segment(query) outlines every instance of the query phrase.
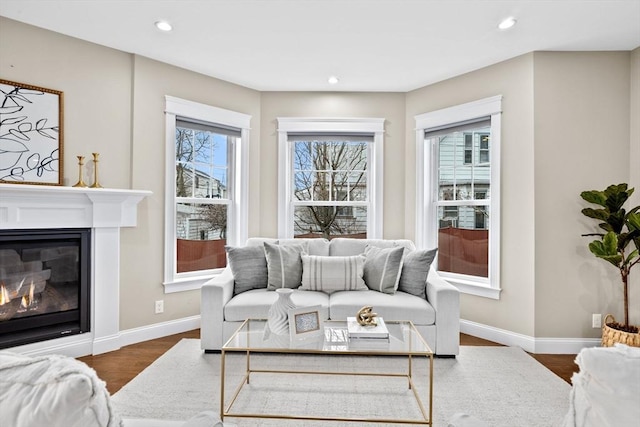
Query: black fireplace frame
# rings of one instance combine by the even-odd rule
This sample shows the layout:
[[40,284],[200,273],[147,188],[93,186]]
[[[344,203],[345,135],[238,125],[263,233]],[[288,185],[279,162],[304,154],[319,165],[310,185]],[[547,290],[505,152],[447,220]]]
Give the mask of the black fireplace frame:
[[49,313],[23,318],[14,319],[0,322],[0,349],[7,348],[84,333],[91,331],[91,228],[66,228],[64,229],[40,229],[0,230],[0,248],[4,247],[6,243],[18,240],[24,242],[27,246],[31,244],[35,246],[44,241],[79,240],[80,269],[78,278],[79,282],[79,304],[77,309],[54,313]]

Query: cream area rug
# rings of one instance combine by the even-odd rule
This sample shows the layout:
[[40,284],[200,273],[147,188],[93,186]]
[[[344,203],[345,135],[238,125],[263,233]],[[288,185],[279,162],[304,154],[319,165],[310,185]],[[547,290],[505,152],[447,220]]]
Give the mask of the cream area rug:
[[[479,418],[492,427],[559,426],[568,410],[570,386],[519,348],[462,346],[458,357],[454,359],[434,359],[433,426],[447,426],[447,422],[455,413],[466,413]],[[349,417],[360,416],[379,418],[419,418],[419,409],[405,379],[384,377],[283,374],[254,374],[239,396],[232,409],[238,412],[274,412],[290,414]],[[133,417],[185,420],[203,410],[220,411],[220,354],[204,354],[197,339],[183,339],[113,396],[114,407],[124,416]],[[294,355],[276,355],[258,354],[252,357],[252,367],[266,369],[327,370],[383,372],[401,371],[407,368],[406,358],[392,357]],[[298,427],[333,426],[382,426],[399,424],[297,421],[287,420],[227,418],[239,427],[252,426],[294,426]],[[228,403],[244,372],[246,358],[239,354],[228,354],[226,365],[225,395]],[[423,358],[413,358],[414,380],[421,396],[428,402],[428,364]]]

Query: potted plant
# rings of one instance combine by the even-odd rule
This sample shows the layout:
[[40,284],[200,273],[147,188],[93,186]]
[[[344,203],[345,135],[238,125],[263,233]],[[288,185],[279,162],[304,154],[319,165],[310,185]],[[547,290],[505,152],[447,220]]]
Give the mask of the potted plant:
[[[632,268],[640,263],[640,206],[636,206],[627,212],[623,206],[633,192],[633,188],[629,189],[626,183],[611,185],[604,191],[593,190],[581,192],[581,197],[588,202],[598,205],[600,208],[585,208],[581,210],[585,216],[598,220],[602,232],[583,234],[583,236],[597,236],[598,238],[589,243],[589,249],[595,256],[604,260],[615,266],[620,272],[623,288],[624,324],[617,323],[612,315],[607,315],[603,329],[603,345],[609,346],[616,342],[622,342],[629,345],[640,346],[640,335],[637,327],[629,323],[629,306],[628,289],[629,275]],[[612,318],[613,322],[607,323],[608,317]]]

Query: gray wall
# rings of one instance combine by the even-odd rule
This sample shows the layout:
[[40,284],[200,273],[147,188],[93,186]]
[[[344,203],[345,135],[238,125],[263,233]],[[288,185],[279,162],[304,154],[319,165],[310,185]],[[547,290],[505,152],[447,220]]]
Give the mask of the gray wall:
[[[101,154],[101,182],[105,187],[150,190],[155,194],[141,202],[137,227],[122,232],[121,326],[124,330],[199,314],[199,291],[164,295],[162,283],[164,216],[164,94],[251,114],[249,235],[275,236],[277,232],[277,116],[385,117],[384,237],[415,239],[415,115],[499,94],[503,95],[502,192],[502,295],[499,301],[466,295],[461,296],[462,318],[527,336],[568,338],[597,337],[600,331],[589,328],[591,312],[622,314],[617,297],[607,290],[617,283],[616,273],[587,253],[586,243],[580,236],[589,222],[581,217],[580,190],[601,187],[615,181],[627,181],[640,190],[640,51],[599,53],[535,52],[407,93],[347,93],[259,92],[185,70],[5,19],[0,17],[0,78],[64,91],[65,101],[65,185],[72,185],[77,180],[76,155]],[[154,300],[165,299],[165,314],[153,315]],[[638,302],[640,271],[635,270],[633,297]],[[640,323],[637,302],[631,320]],[[598,166],[599,175],[590,171]]]

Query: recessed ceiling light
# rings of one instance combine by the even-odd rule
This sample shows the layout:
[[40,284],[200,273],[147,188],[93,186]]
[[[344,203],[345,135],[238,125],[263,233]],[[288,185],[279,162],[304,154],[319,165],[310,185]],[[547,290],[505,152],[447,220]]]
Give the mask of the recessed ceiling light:
[[155,22],[155,25],[159,30],[167,32],[172,30],[172,25],[166,21],[159,21]]
[[513,27],[516,24],[517,20],[513,17],[508,17],[502,21],[498,24],[498,28],[501,30],[506,30]]
[[339,81],[339,79],[335,76],[330,76],[328,79],[328,83],[334,85],[338,83]]

